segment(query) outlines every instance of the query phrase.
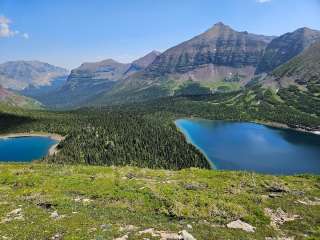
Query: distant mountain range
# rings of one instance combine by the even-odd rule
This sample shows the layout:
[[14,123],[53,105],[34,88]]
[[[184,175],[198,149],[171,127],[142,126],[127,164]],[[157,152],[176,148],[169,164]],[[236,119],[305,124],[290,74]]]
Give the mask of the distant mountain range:
[[0,65],[0,83],[3,87],[8,88],[14,90],[22,90],[27,88],[31,86],[35,87],[50,86],[55,79],[69,74],[67,70],[62,68],[38,61],[11,61],[1,64]]
[[190,40],[176,46],[166,51],[155,59],[156,60],[144,70],[118,82],[111,90],[102,94],[91,103],[93,105],[99,105],[119,103],[135,101],[142,101],[160,97],[185,94],[204,94],[217,91],[228,91],[242,88],[252,79],[257,75],[265,75],[272,72],[275,69],[300,54],[312,44],[320,40],[320,32],[306,28],[302,28],[290,33],[285,34],[279,37],[265,36],[252,34],[245,32],[238,32],[227,26],[222,23],[217,23],[210,29],[202,34]]
[[[246,32],[239,32],[220,22],[205,32],[162,53],[154,51],[131,63],[124,64],[111,59],[93,63],[85,63],[71,72],[66,81],[63,78],[66,70],[37,62],[22,62],[0,65],[0,82],[4,87],[19,90],[22,94],[35,98],[47,106],[58,108],[71,108],[81,106],[114,104],[148,100],[166,96],[181,95],[206,94],[216,92],[238,90],[245,87],[253,79],[259,79],[263,86],[276,88],[287,87],[291,85],[297,85],[303,90],[309,91],[307,82],[314,82],[315,78],[319,79],[319,60],[313,52],[317,52],[317,44],[320,40],[320,31],[305,28],[301,28],[278,37],[259,35]],[[56,79],[60,79],[57,84],[51,79]],[[54,86],[46,90],[44,86]],[[313,88],[318,84],[312,84]],[[40,94],[36,91],[40,88]]]
[[73,107],[86,104],[100,94],[110,91],[118,80],[124,79],[144,69],[155,60],[154,59],[161,53],[153,50],[152,52],[143,57],[128,64],[120,63],[114,60],[110,59],[98,62],[90,63],[85,63],[76,69],[72,70],[65,84],[59,89],[41,98],[40,101],[46,105],[53,107]]

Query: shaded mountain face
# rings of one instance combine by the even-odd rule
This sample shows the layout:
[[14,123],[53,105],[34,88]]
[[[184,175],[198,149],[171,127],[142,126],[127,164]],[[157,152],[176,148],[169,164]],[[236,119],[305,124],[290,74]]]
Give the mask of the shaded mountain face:
[[65,84],[58,90],[50,94],[42,96],[39,100],[46,105],[53,107],[71,107],[83,105],[91,99],[104,92],[109,92],[116,82],[142,70],[152,62],[159,54],[158,52],[154,51],[131,63],[126,64],[117,62],[117,61],[110,59],[99,62],[89,63],[84,63],[78,68],[72,70]]
[[278,88],[283,87],[288,87],[291,85],[295,85],[303,90],[309,90],[313,91],[318,94],[320,94],[320,41],[312,45],[297,56],[286,63],[277,68],[272,72],[262,81],[265,86],[270,86]]
[[27,88],[31,86],[34,87],[50,86],[57,78],[63,77],[67,75],[68,71],[65,69],[51,65],[50,64],[37,61],[13,61],[0,64],[0,83],[4,88],[8,88],[19,91]]
[[126,77],[131,75],[135,73],[145,69],[147,67],[152,63],[154,62],[154,61],[161,53],[157,51],[152,51],[152,52],[137,60],[133,61],[130,67],[127,71],[125,75],[126,75]]
[[38,102],[30,98],[23,96],[17,94],[11,91],[4,88],[0,85],[0,104],[10,105],[10,106],[26,108],[40,108],[41,106],[42,105]]
[[279,66],[285,63],[299,54],[304,50],[314,43],[320,40],[320,31],[318,31],[306,28],[301,28],[293,32],[285,34],[277,38],[273,39],[266,49],[262,59],[257,68],[256,73],[259,74],[264,72],[266,73],[270,72]]

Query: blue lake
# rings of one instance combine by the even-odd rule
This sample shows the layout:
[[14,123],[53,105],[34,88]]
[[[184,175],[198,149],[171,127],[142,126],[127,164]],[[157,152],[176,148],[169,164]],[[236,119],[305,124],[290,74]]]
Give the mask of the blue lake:
[[0,139],[0,162],[28,162],[34,160],[40,159],[48,154],[49,148],[58,142],[48,137],[15,137],[17,138],[12,138]]
[[308,133],[300,132],[287,129],[280,129],[253,123],[238,122],[215,121],[188,119],[180,119],[175,122],[177,126],[183,133],[189,142],[196,146],[207,158],[212,164],[214,169],[229,170],[242,170],[258,172],[261,173],[293,175],[291,174],[307,173],[320,174],[320,136]]

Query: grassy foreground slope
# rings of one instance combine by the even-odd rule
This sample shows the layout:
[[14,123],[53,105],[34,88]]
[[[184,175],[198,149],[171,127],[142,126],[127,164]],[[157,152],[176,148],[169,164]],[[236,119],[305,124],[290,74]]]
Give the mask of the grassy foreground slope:
[[[181,230],[186,230],[197,239],[266,239],[266,237],[294,237],[294,239],[320,239],[320,190],[320,176],[301,176],[279,177],[238,172],[230,172],[190,169],[178,171],[155,170],[127,167],[106,167],[35,164],[0,164],[0,238],[5,239],[113,239],[126,236],[130,239],[160,239],[160,235],[171,234],[173,240]],[[228,228],[226,224],[239,219],[255,227],[254,232]],[[153,227],[154,236],[143,231]]]

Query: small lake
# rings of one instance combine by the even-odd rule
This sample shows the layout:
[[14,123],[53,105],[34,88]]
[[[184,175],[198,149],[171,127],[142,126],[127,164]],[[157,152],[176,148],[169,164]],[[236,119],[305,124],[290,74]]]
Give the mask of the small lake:
[[0,162],[31,162],[29,161],[40,159],[48,154],[49,148],[58,142],[49,137],[37,137],[31,136],[33,137],[24,137],[4,138],[0,138]]
[[275,128],[253,123],[200,120],[190,119],[180,119],[175,122],[177,126],[183,133],[189,142],[196,146],[207,158],[213,164],[213,168],[224,170],[241,170],[252,171],[262,173],[288,175],[303,173],[307,173],[320,174],[320,136],[313,134],[286,129]]

